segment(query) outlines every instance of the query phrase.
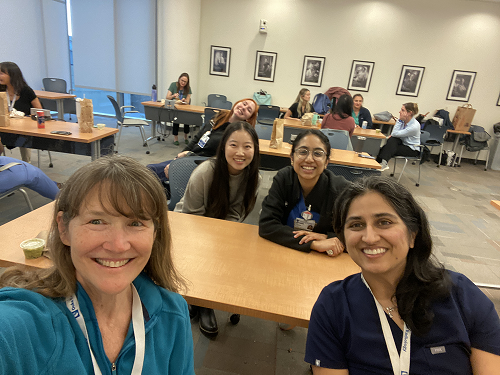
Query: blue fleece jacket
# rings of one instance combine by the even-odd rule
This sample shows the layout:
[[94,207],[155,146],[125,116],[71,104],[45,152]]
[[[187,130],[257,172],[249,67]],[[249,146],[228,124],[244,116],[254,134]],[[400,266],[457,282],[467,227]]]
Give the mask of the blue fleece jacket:
[[[0,374],[94,374],[90,353],[84,337],[76,320],[67,308],[64,299],[50,299],[32,291],[14,288],[2,288],[0,294]],[[157,286],[146,275],[140,274],[134,282],[142,302],[145,322],[146,338],[146,346],[143,373],[148,375],[161,374],[194,374],[192,333],[186,302],[181,296]],[[120,374],[130,374],[135,356],[135,342],[131,323],[121,351],[115,363],[117,369],[112,373],[112,365],[105,354],[101,336],[92,304],[85,290],[78,284],[77,296],[87,328],[92,349],[103,375]]]

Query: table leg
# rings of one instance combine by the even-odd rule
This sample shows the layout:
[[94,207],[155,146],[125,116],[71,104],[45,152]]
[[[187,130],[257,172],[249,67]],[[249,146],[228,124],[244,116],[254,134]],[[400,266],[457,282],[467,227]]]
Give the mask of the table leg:
[[58,99],[56,100],[57,106],[58,116],[58,120],[63,121],[64,121],[64,104],[63,106],[64,99]]
[[455,151],[458,144],[459,139],[460,135],[461,134],[456,134],[456,136],[454,142],[452,151],[455,152],[455,157],[454,162],[452,166],[453,167],[458,166],[456,165],[457,161],[457,155],[456,151]]
[[154,120],[150,120],[151,122],[151,136],[145,140],[147,141],[147,142],[156,138],[156,128],[157,122]]
[[100,140],[97,140],[91,143],[91,160],[93,161],[99,158],[100,158],[100,148],[101,148],[100,144]]

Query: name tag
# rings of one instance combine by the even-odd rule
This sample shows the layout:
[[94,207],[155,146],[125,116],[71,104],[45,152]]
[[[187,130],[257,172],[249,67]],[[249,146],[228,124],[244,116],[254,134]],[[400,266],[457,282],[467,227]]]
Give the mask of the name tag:
[[200,148],[204,148],[204,147],[208,141],[211,133],[211,131],[207,131],[200,139],[198,143],[198,145]]
[[439,354],[446,353],[446,351],[445,346],[441,346],[437,347],[432,347],[430,348],[431,354],[436,355],[434,354]]

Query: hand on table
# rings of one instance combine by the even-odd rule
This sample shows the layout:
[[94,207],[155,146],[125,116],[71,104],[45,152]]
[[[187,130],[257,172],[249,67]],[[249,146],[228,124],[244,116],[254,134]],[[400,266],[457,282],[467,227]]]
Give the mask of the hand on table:
[[339,255],[344,251],[344,247],[340,240],[336,237],[322,240],[317,240],[313,241],[311,245],[311,249],[320,252],[326,252],[329,256],[333,257]]
[[317,240],[315,241],[321,240],[325,240],[327,239],[327,235],[303,230],[298,230],[300,231],[293,231],[294,235],[294,238],[299,238],[297,237],[303,236],[299,242],[299,244],[308,243],[306,242]]

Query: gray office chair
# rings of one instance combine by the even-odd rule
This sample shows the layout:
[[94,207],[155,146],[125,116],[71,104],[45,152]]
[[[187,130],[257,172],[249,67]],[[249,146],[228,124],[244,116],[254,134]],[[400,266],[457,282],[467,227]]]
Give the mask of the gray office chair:
[[430,136],[429,132],[425,131],[421,131],[420,134],[420,146],[419,144],[420,151],[419,155],[414,157],[406,156],[394,156],[394,164],[393,171],[390,175],[391,177],[395,175],[396,163],[398,159],[405,159],[405,162],[403,168],[400,173],[398,180],[399,182],[403,174],[407,164],[409,160],[416,162],[418,162],[418,178],[416,184],[417,188],[419,186],[420,178],[420,167],[422,163],[422,159],[423,155],[424,145],[428,140]]
[[271,140],[272,133],[273,129],[273,126],[263,125],[259,124],[255,124],[255,129],[259,139],[267,140]]
[[207,157],[193,156],[187,156],[185,157],[173,160],[170,164],[169,171],[169,178],[170,192],[171,196],[168,204],[169,210],[173,211],[176,204],[180,201],[184,194],[190,177],[195,168],[204,161],[208,159]]
[[204,106],[213,107],[217,107],[213,104],[220,101],[223,102],[227,101],[227,97],[225,95],[215,94],[209,94],[207,100],[207,102],[202,102]]
[[[67,93],[67,84],[64,79],[56,78],[43,78],[42,83],[43,81],[44,90],[47,91],[61,93]],[[76,114],[76,103],[74,98],[63,100],[64,112],[70,114],[70,120],[71,118],[71,114]],[[50,99],[46,99],[40,98],[43,107],[52,111],[57,111],[57,105],[55,101]]]
[[352,167],[348,166],[333,164],[328,164],[327,169],[331,171],[338,176],[342,176],[349,181],[353,182],[358,179],[366,176],[366,177],[375,175],[380,177],[381,173],[380,170],[365,168]]
[[348,131],[344,130],[334,129],[321,129],[321,133],[322,132],[328,137],[330,142],[331,148],[335,149],[348,150],[352,151],[353,150],[351,142]]
[[114,108],[116,114],[117,124],[117,128],[119,125],[119,129],[118,138],[116,144],[116,148],[115,152],[118,152],[119,143],[123,127],[130,127],[128,126],[138,127],[140,131],[143,143],[143,147],[147,147],[146,155],[150,153],[149,145],[147,141],[147,137],[145,132],[144,127],[149,125],[149,123],[145,121],[140,119],[130,118],[126,119],[124,118],[127,113],[138,113],[138,111],[124,111],[125,108],[136,108],[133,106],[125,106],[119,107],[117,102],[112,96],[108,95],[107,97],[111,102]]
[[484,129],[483,127],[475,125],[471,125],[470,130],[469,128],[470,135],[464,135],[461,141],[461,148],[458,166],[460,166],[463,151],[465,146],[466,150],[470,152],[476,152],[476,156],[474,164],[477,164],[478,156],[479,158],[480,151],[485,150],[487,151],[486,160],[485,171],[487,170],[489,155],[490,150],[488,145],[488,141],[491,137]]
[[261,105],[259,108],[257,117],[257,121],[259,124],[272,126],[276,118],[279,118],[280,112],[280,107],[278,106],[266,105]]
[[429,132],[429,139],[423,144],[426,146],[431,148],[430,150],[432,154],[433,147],[440,146],[439,161],[437,167],[439,167],[441,163],[441,159],[443,151],[444,141],[448,128],[446,126],[440,125],[437,123],[426,123],[423,130]]
[[25,187],[24,185],[20,185],[1,193],[0,194],[0,200],[18,191],[23,195],[26,202],[31,212],[32,210],[33,212],[33,207],[28,195],[24,189]]
[[214,117],[220,112],[218,109],[210,108],[205,108],[204,113],[204,125],[208,123]]

